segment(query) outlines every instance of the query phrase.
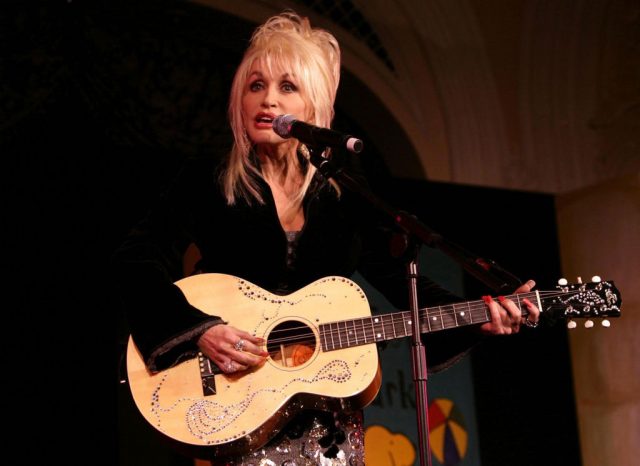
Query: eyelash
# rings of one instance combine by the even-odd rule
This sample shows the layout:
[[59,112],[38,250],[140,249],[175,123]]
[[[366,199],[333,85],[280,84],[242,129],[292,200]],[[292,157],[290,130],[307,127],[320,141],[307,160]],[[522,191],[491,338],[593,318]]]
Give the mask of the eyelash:
[[264,83],[263,85],[262,81],[254,81],[249,84],[249,88],[251,91],[255,91],[259,90],[264,87]]
[[290,88],[287,92],[293,92],[297,91],[297,88],[293,83],[289,82],[285,82],[281,84],[281,87],[286,87]]
[[[284,81],[286,82],[281,83],[280,87],[283,91],[288,93],[297,91],[297,87],[292,83],[288,81]],[[264,88],[264,82],[261,80],[257,80],[249,84],[250,90],[255,92]]]

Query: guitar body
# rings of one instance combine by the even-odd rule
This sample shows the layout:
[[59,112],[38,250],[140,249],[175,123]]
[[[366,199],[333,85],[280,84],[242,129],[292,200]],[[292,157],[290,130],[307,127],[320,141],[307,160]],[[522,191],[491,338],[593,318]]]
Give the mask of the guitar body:
[[370,308],[364,293],[357,284],[343,277],[325,277],[287,296],[275,295],[245,280],[229,275],[209,273],[191,276],[176,282],[192,305],[211,315],[218,315],[231,325],[262,337],[270,356],[264,365],[245,372],[231,374],[217,373],[207,358],[195,358],[158,373],[149,373],[131,337],[127,349],[127,369],[132,396],[140,412],[153,427],[170,439],[182,444],[195,456],[204,451],[210,456],[239,454],[264,445],[301,409],[350,410],[362,408],[372,402],[380,388],[381,377],[376,343],[372,343],[323,352],[319,326],[324,323],[371,316]]

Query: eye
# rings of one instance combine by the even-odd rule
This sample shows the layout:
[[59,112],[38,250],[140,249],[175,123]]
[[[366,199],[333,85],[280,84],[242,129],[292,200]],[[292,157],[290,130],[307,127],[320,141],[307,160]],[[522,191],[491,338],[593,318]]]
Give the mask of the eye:
[[297,87],[292,83],[288,81],[284,81],[281,85],[281,88],[283,92],[292,93],[290,92],[295,92],[297,91]]
[[249,90],[253,92],[259,91],[260,90],[264,88],[264,82],[261,80],[254,80],[256,81],[252,81],[249,85]]

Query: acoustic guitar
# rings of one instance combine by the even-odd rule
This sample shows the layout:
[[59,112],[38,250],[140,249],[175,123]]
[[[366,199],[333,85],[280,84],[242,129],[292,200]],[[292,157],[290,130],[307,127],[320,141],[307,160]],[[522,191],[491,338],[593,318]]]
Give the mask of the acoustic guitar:
[[[195,456],[237,454],[263,446],[300,410],[308,408],[330,410],[352,410],[367,406],[377,395],[381,382],[377,344],[384,341],[412,336],[414,324],[410,310],[372,316],[365,293],[356,283],[346,278],[334,276],[322,278],[287,296],[275,295],[241,278],[222,274],[205,273],[188,277],[176,282],[191,304],[206,313],[220,316],[231,325],[262,337],[270,355],[264,365],[241,373],[224,374],[207,358],[200,355],[157,373],[149,373],[131,336],[127,348],[127,369],[129,384],[135,404],[146,420],[166,438]],[[521,304],[524,298],[536,302],[542,317],[548,315],[565,318],[604,318],[620,316],[621,295],[612,282],[598,281],[585,284],[562,284],[552,291],[535,291],[509,296],[526,315],[527,310]],[[426,308],[419,311],[421,334],[488,322],[491,318],[485,301],[479,300]]]

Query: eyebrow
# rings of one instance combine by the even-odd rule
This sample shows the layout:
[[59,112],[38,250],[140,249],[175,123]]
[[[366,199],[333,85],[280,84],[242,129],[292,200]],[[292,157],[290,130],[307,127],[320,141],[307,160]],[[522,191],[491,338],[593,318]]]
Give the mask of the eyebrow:
[[[259,78],[264,78],[263,72],[259,71],[252,71],[248,76],[248,78],[255,76]],[[281,79],[294,79],[292,75],[289,73],[284,73],[278,78]]]

